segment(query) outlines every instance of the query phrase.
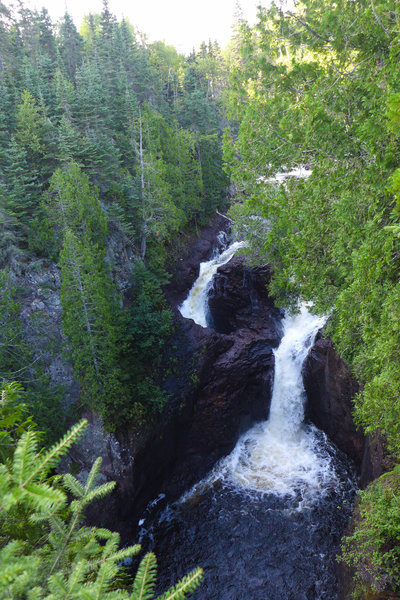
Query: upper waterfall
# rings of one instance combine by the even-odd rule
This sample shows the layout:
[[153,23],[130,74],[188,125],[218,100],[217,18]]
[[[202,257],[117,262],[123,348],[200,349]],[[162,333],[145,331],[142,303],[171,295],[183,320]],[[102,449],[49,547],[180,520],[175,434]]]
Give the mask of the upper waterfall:
[[207,327],[207,293],[213,277],[219,267],[227,263],[241,247],[245,246],[246,242],[234,242],[220,254],[214,258],[206,262],[200,263],[199,275],[190,291],[188,296],[179,309],[183,317],[194,320],[196,324]]

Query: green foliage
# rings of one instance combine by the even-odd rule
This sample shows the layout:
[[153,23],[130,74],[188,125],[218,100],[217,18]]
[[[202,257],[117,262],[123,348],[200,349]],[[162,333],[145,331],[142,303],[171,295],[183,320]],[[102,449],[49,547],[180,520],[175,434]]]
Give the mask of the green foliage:
[[[363,390],[356,402],[356,419],[368,431],[381,430],[387,435],[390,448],[400,453],[398,400],[400,389],[398,306],[399,247],[397,198],[399,149],[393,138],[398,132],[398,62],[392,51],[398,35],[390,15],[397,10],[393,2],[388,2],[380,17],[385,34],[368,2],[354,3],[342,1],[325,7],[319,0],[306,0],[292,12],[284,13],[275,8],[260,11],[258,25],[243,32],[243,61],[236,67],[230,99],[231,113],[241,121],[236,142],[226,135],[224,144],[225,158],[237,188],[243,192],[242,202],[232,213],[245,231],[249,230],[253,253],[272,264],[274,272],[271,289],[281,305],[290,305],[298,294],[313,302],[316,312],[332,311],[330,332],[340,352],[349,361],[363,386]],[[284,166],[289,170],[304,164],[313,170],[306,180],[291,177],[281,186],[270,178]]]
[[396,466],[393,471],[382,476],[368,486],[366,490],[361,492],[353,519],[354,527],[352,534],[344,538],[343,542],[341,560],[355,569],[359,591],[371,589],[378,591],[390,589],[396,590],[400,588],[400,575],[398,567],[400,559],[400,466]]
[[[219,131],[223,118],[221,98],[227,83],[225,64],[216,43],[205,44],[188,59],[163,43],[147,44],[136,36],[134,27],[125,19],[118,23],[105,1],[101,14],[87,16],[79,34],[67,12],[54,28],[46,10],[40,12],[24,8],[22,3],[12,10],[0,9],[1,66],[0,96],[0,262],[10,268],[12,280],[21,287],[38,287],[29,277],[33,262],[40,256],[43,266],[56,261],[61,269],[62,324],[65,341],[57,351],[72,362],[81,392],[74,414],[84,405],[97,406],[110,429],[148,418],[164,404],[160,355],[171,328],[171,316],[163,301],[160,285],[166,283],[165,263],[179,231],[193,229],[218,207],[222,208],[227,180],[222,173]],[[50,335],[58,313],[47,307],[35,322],[21,323],[20,307],[11,292],[0,299],[0,376],[6,381],[17,375],[26,389],[24,400],[45,433],[46,444],[61,434],[63,418],[55,418],[62,411],[45,370],[49,371],[50,340],[35,341],[41,334]],[[121,275],[140,259],[144,262],[144,270],[158,275],[159,285],[145,283],[135,271],[132,295],[134,309],[124,308],[120,292],[127,287]],[[47,315],[50,326],[42,326]]]
[[[19,432],[13,440],[15,449],[13,453],[8,452],[8,460],[0,462],[0,599],[40,600],[45,598],[53,600],[73,599],[78,600],[141,600],[153,598],[156,573],[156,558],[150,553],[144,557],[137,572],[131,593],[125,588],[116,587],[122,562],[137,554],[141,548],[137,545],[119,549],[119,535],[103,528],[82,526],[84,510],[91,503],[103,499],[114,487],[114,482],[97,485],[101,459],[96,460],[84,484],[70,474],[50,478],[49,473],[58,463],[60,459],[81,436],[87,424],[84,420],[71,429],[60,441],[47,451],[38,452],[38,435],[30,428],[19,437]],[[196,569],[158,599],[175,599],[182,600],[199,585],[202,575],[201,569]],[[3,390],[0,408],[0,423],[3,431],[11,430],[7,424],[14,408],[16,412],[14,423],[19,419],[19,409],[14,403],[18,387],[14,384]]]
[[0,429],[0,460],[4,462],[11,456],[11,452],[14,448],[16,439],[21,436],[24,431],[33,426],[32,417],[24,418],[27,411],[26,407],[21,401],[23,389],[19,383],[15,382],[4,384],[1,394]]
[[54,228],[54,238],[58,240],[58,246],[61,246],[65,231],[69,229],[83,241],[92,244],[103,246],[107,228],[106,218],[100,204],[97,189],[91,186],[88,178],[76,163],[71,162],[62,170],[57,168],[50,181],[50,186],[45,196],[45,207],[47,218],[52,224]]
[[80,241],[71,229],[65,231],[63,246],[60,257],[62,281],[60,295],[63,308],[63,330],[69,339],[75,371],[82,385],[81,399],[93,406],[95,402],[101,406],[102,401],[118,393],[117,374],[118,368],[116,357],[118,351],[119,321],[118,309],[111,283],[104,261],[104,250],[100,247]]
[[201,163],[203,183],[203,215],[208,216],[215,213],[216,209],[224,210],[228,207],[226,197],[229,180],[223,170],[222,158],[221,141],[217,134],[200,135],[197,144],[198,152]]
[[118,363],[124,375],[123,381],[129,391],[130,403],[126,402],[125,398],[120,396],[111,401],[105,398],[105,413],[107,422],[111,421],[122,426],[133,419],[140,423],[148,416],[152,417],[161,410],[167,398],[165,393],[161,388],[162,374],[160,368],[163,350],[166,342],[172,331],[172,314],[166,303],[165,298],[162,292],[160,278],[148,269],[141,261],[137,261],[133,270],[132,304],[126,318],[124,341],[121,345]]

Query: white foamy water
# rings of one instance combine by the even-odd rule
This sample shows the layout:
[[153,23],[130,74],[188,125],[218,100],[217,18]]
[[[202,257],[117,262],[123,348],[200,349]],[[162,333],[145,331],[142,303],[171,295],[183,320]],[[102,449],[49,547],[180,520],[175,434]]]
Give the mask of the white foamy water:
[[298,314],[284,317],[284,334],[280,346],[275,352],[275,377],[269,419],[256,425],[243,435],[232,452],[218,463],[207,477],[193,488],[189,495],[199,489],[219,481],[231,484],[243,489],[293,496],[299,491],[302,497],[312,498],[322,492],[335,478],[334,468],[323,437],[313,425],[304,425],[304,412],[305,394],[302,378],[302,365],[314,341],[317,331],[325,324],[326,317],[312,315],[303,304]]
[[199,325],[203,327],[207,327],[207,294],[213,277],[219,267],[227,263],[241,247],[245,246],[246,242],[234,242],[218,256],[206,262],[200,263],[200,270],[198,279],[195,282],[188,296],[179,309],[183,317],[194,320]]

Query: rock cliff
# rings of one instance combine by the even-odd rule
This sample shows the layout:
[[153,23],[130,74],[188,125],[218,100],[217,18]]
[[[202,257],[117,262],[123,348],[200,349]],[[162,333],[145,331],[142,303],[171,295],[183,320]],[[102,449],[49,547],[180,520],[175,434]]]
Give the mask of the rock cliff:
[[353,460],[359,468],[363,460],[365,441],[362,431],[356,429],[352,416],[352,400],[358,391],[358,385],[352,375],[348,366],[334,349],[331,340],[323,338],[320,331],[313,346],[307,357],[303,367],[303,379],[308,401],[306,415],[316,426],[323,430],[334,443]]

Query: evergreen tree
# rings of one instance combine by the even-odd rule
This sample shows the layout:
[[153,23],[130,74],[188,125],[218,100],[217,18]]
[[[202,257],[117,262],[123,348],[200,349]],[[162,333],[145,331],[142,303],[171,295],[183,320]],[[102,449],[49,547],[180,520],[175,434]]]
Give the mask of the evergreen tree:
[[81,65],[83,52],[83,39],[79,34],[74,24],[70,15],[66,12],[58,27],[58,36],[57,40],[61,58],[62,59],[67,76],[72,83],[75,83],[75,79],[77,70]]
[[119,334],[117,309],[111,282],[104,263],[104,254],[99,247],[81,243],[71,229],[67,229],[64,234],[64,239],[60,257],[61,275],[62,279],[61,292],[63,330],[70,342],[74,367],[82,386],[82,399],[91,404],[101,405],[107,395],[111,401],[118,385],[116,380],[117,366],[115,361]]
[[27,227],[30,223],[32,218],[36,216],[39,209],[40,193],[38,172],[29,161],[28,154],[23,146],[16,141],[13,136],[9,150],[8,163],[6,170],[6,178],[8,190],[4,199],[4,208],[8,215],[15,218],[19,227],[24,227],[24,233],[27,234]]
[[91,245],[97,245],[103,250],[105,246],[105,237],[107,230],[105,214],[101,207],[97,190],[91,186],[88,177],[84,174],[76,163],[72,162],[63,169],[57,169],[51,179],[49,189],[45,196],[46,211],[55,229],[55,236],[62,240],[63,234],[69,229],[81,240]]

